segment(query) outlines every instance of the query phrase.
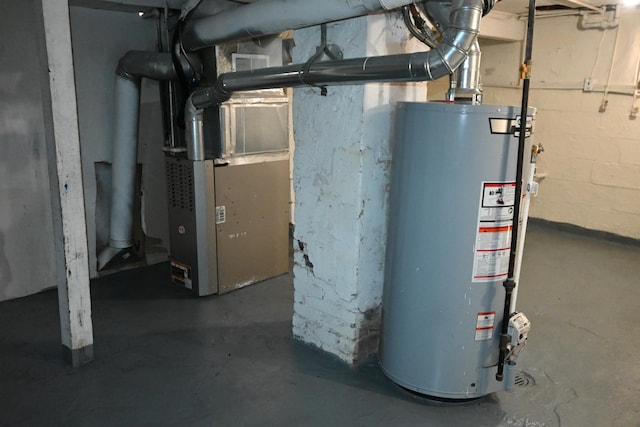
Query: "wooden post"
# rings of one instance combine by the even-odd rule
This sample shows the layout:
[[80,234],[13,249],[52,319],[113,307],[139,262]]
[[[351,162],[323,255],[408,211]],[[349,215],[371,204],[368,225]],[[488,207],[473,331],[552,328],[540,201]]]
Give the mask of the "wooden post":
[[69,14],[68,0],[41,0],[48,76],[44,83],[43,97],[46,122],[50,172],[53,203],[54,229],[56,233],[58,268],[57,278],[63,352],[66,360],[75,368],[93,360],[93,336],[90,295],[88,254],[79,134]]

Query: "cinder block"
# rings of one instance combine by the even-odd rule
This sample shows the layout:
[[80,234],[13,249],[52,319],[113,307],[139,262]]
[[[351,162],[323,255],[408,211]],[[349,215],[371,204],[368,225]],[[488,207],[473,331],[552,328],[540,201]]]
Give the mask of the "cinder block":
[[603,138],[597,136],[559,135],[549,135],[545,138],[540,136],[536,132],[534,142],[539,142],[543,144],[545,151],[540,157],[540,161],[543,162],[547,156],[561,158],[571,162],[573,158],[605,162],[619,162],[621,158],[621,148],[618,140],[603,140]]
[[640,165],[621,164],[608,162],[597,162],[593,164],[591,180],[595,184],[603,185],[607,186],[634,189],[640,189]]
[[637,139],[631,140],[622,140],[618,141],[618,144],[621,155],[620,157],[621,163],[625,164],[636,165],[640,165],[640,127],[635,135]]
[[615,202],[611,205],[614,211],[624,213],[640,215],[640,190],[619,188],[612,189],[608,188],[615,196]]
[[568,157],[561,156],[554,153],[546,153],[538,158],[537,173],[545,173],[549,178],[553,178],[558,180],[562,180],[578,182],[590,182],[592,175],[593,160]]
[[608,232],[636,239],[640,239],[640,215],[632,213],[620,212],[613,210],[608,207],[590,207],[586,208],[582,205],[568,204],[556,204],[543,202],[536,205],[536,209],[531,209],[531,216],[544,219],[551,221],[572,224],[590,229]]
[[536,206],[540,203],[567,204],[574,206],[581,206],[585,208],[596,206],[609,206],[613,208],[616,203],[616,192],[609,187],[605,187],[588,182],[577,182],[549,177],[542,182],[537,196],[533,199]]
[[636,239],[640,239],[640,215],[631,213],[613,211],[608,208],[598,208],[596,207],[589,210],[585,223],[580,225],[590,229],[600,230]]

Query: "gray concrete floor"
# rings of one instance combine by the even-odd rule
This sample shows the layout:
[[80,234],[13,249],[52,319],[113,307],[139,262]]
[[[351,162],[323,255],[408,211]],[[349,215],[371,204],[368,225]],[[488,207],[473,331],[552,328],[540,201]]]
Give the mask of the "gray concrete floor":
[[91,426],[444,426],[640,426],[640,309],[640,248],[591,238],[539,226],[529,229],[518,307],[532,320],[533,329],[518,366],[530,384],[464,404],[440,405],[412,396],[385,379],[374,359],[357,368],[348,368],[334,358],[291,340],[292,290],[291,277],[287,275],[220,297],[195,299],[166,281],[166,264],[122,273],[92,283],[95,362],[75,371],[62,362],[55,290],[0,304],[0,425]]

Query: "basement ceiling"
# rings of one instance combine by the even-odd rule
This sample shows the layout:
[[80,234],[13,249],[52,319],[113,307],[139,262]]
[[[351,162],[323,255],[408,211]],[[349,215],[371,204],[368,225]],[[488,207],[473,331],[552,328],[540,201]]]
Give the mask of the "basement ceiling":
[[[594,9],[601,8],[604,6],[619,3],[619,0],[536,0],[536,9],[560,8],[575,9]],[[521,15],[527,13],[528,9],[528,0],[501,0],[496,4],[495,9],[504,12]]]
[[[199,0],[69,0],[69,5],[92,8],[119,11],[136,12],[158,7],[163,8],[167,6],[172,9],[181,9],[183,5],[190,5],[197,4]],[[536,0],[536,9],[545,8],[593,9],[613,4],[619,3],[619,0]],[[198,12],[206,13],[208,9],[211,13],[232,7],[236,7],[242,4],[251,3],[260,0],[205,0],[199,9],[206,9]],[[503,12],[521,15],[527,13],[528,7],[528,0],[502,0],[497,3],[495,9]]]
[[[166,6],[171,9],[181,9],[184,4],[190,7],[195,4],[199,4],[199,0],[69,0],[69,5],[97,9],[110,10],[128,12],[135,12],[144,11],[153,8],[163,8]],[[199,9],[218,11],[224,9],[254,2],[258,0],[206,0]]]

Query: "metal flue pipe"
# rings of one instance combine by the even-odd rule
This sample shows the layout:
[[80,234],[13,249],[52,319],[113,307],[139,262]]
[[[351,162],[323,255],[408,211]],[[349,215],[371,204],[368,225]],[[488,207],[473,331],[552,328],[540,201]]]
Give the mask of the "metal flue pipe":
[[[454,99],[471,99],[473,104],[477,101],[477,97],[481,94],[480,85],[480,64],[481,54],[479,45],[477,38],[468,53],[466,60],[457,68],[454,76],[455,86],[451,88],[450,98]],[[449,6],[449,0],[432,0],[419,4],[430,22],[441,32],[450,26]],[[484,1],[483,15],[487,13],[492,9],[495,2],[494,0]]]
[[210,16],[191,20],[186,27],[182,37],[184,46],[191,51],[211,46],[224,41],[245,39],[280,33],[285,30],[296,29],[361,16],[380,11],[393,9],[410,4],[417,0],[360,0],[356,1],[334,0],[261,0],[256,2]]
[[472,46],[466,59],[461,66],[457,68],[455,73],[456,77],[455,99],[471,99],[471,103],[476,103],[478,95],[481,95],[480,84],[480,67],[481,53],[478,41],[476,40]]

